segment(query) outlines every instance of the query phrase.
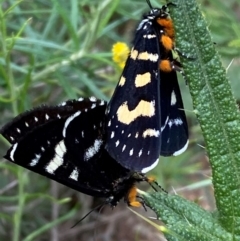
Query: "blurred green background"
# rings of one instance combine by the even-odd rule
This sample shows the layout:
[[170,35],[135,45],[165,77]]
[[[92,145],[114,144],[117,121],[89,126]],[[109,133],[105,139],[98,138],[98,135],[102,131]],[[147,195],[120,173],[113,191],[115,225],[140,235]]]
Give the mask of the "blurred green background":
[[[149,10],[145,0],[87,0],[29,0],[21,1],[1,1],[0,40],[0,127],[6,123],[19,113],[44,103],[55,104],[67,99],[92,96],[92,95],[108,101],[122,72],[112,60],[111,50],[113,44],[119,41],[126,42],[130,47],[135,27],[143,14]],[[73,229],[69,228],[97,204],[98,200],[72,190],[38,175],[25,170],[1,158],[5,153],[8,147],[7,142],[0,137],[0,241],[41,240],[50,240],[54,241],[69,240],[165,240],[158,232],[130,213],[125,204],[121,204],[113,210],[107,207],[102,210],[100,215],[96,212],[92,214]],[[180,75],[179,80],[181,88],[190,130],[190,144],[188,150],[182,155],[172,158],[161,158],[159,165],[151,173],[166,190],[183,196],[198,203],[207,209],[214,210],[214,204],[213,191],[211,187],[211,173],[200,128],[191,107],[191,99],[184,81]],[[240,101],[240,0],[234,1],[212,0],[206,1],[198,1],[208,22],[213,41],[222,58],[222,62],[227,71],[236,99]],[[165,2],[151,0],[151,4],[155,7],[161,7]],[[141,210],[144,215],[151,216],[155,215]],[[143,185],[143,189],[149,188]]]

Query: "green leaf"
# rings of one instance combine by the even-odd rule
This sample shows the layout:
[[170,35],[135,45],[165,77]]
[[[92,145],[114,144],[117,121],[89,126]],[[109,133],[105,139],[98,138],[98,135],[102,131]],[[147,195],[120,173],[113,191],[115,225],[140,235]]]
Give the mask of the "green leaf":
[[212,168],[213,183],[214,187],[217,209],[217,215],[213,215],[196,204],[188,201],[176,195],[168,195],[164,193],[157,193],[149,195],[140,192],[143,196],[144,201],[155,211],[157,215],[167,226],[165,236],[170,240],[192,240],[190,241],[201,240],[211,241],[220,240],[240,240],[240,211],[239,207],[240,199],[240,132],[240,115],[228,80],[226,74],[207,27],[207,24],[195,0],[182,1],[180,0],[173,0],[169,6],[171,17],[174,23],[176,38],[176,46],[180,54],[180,57],[186,77],[193,102],[193,108],[199,121],[205,141],[210,163]]
[[170,1],[177,6],[170,6],[170,12],[174,23],[176,34],[176,45],[180,52],[195,58],[193,60],[185,57],[181,57],[181,62],[185,72],[193,102],[194,111],[197,115],[203,134],[205,141],[210,163],[212,168],[213,182],[217,207],[219,214],[218,218],[222,226],[228,231],[234,235],[240,235],[240,211],[239,207],[240,199],[240,123],[240,116],[228,79],[227,81],[226,72],[222,65],[220,58],[213,43],[204,18],[195,0],[183,1],[179,0]]
[[158,192],[151,194],[146,193],[138,190],[144,200],[145,204],[153,209],[159,219],[164,222],[167,226],[167,228],[165,232],[165,236],[170,240],[187,241],[199,241],[199,240],[203,241],[232,240],[232,236],[221,227],[218,222],[213,216],[210,212],[206,211],[200,207],[195,203],[184,199],[180,196],[167,194],[163,192]]

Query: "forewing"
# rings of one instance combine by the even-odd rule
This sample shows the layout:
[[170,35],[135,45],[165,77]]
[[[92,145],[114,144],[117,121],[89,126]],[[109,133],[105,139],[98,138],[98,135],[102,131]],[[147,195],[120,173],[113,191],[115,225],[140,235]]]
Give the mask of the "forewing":
[[157,163],[160,152],[161,141],[160,134],[161,129],[160,116],[159,69],[159,37],[150,23],[145,21],[140,25],[136,33],[133,48],[127,61],[122,75],[116,88],[113,96],[107,108],[106,128],[107,138],[106,149],[114,159],[115,159],[123,166],[135,171],[146,172],[153,168]]
[[60,119],[68,117],[73,114],[79,110],[84,111],[82,110],[87,110],[104,103],[102,100],[97,100],[94,96],[89,98],[80,98],[77,100],[69,100],[60,104],[56,106],[50,106],[44,105],[35,108],[29,111],[27,111],[19,115],[0,129],[0,133],[12,144],[18,142],[20,138],[22,138],[30,132],[44,124],[45,124],[54,120]]
[[[106,106],[104,102],[100,102],[92,106],[88,109],[84,108],[67,117],[51,119],[51,121],[36,127],[21,138],[7,151],[5,158],[12,162],[56,181],[81,192],[91,195],[105,197],[108,193],[112,183],[109,180],[108,185],[100,184],[98,177],[101,179],[101,175],[94,164],[101,161],[101,150],[103,149],[101,140],[102,136],[102,123],[104,116]],[[99,146],[95,145],[95,140],[99,140]],[[94,146],[95,151],[91,151]]]

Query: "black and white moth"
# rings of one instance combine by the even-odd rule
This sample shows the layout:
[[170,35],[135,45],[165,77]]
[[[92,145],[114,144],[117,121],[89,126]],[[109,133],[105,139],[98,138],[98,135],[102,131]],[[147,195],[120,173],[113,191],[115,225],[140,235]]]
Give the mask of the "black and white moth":
[[185,151],[188,145],[188,128],[182,100],[175,70],[176,65],[171,52],[174,48],[174,31],[172,22],[166,10],[167,6],[160,8],[152,8],[148,0],[148,3],[151,8],[150,12],[144,16],[137,28],[133,41],[133,45],[118,84],[107,108],[106,115],[106,149],[115,160],[128,169],[145,173],[152,169],[157,165],[160,155],[167,156],[174,155],[178,155]]
[[104,148],[105,143],[103,133],[106,105],[106,101],[98,100],[94,97],[88,98],[81,98],[64,102],[56,106],[42,106],[26,112],[16,117],[2,128],[0,133],[12,144],[5,156],[6,159],[14,163],[58,182],[78,191],[92,196],[105,198],[106,202],[113,206],[117,204],[120,199],[124,197],[128,204],[134,206],[139,206],[142,204],[135,199],[137,194],[135,184],[137,182],[148,181],[148,178],[143,175],[129,170],[123,167],[111,157]]

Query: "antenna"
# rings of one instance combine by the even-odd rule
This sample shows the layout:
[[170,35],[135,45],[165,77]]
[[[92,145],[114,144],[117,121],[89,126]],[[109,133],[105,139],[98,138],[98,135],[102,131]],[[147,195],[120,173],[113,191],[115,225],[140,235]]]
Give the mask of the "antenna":
[[73,228],[82,221],[89,215],[94,211],[98,209],[98,208],[102,209],[102,207],[106,204],[104,203],[102,204],[101,204],[97,206],[91,210],[78,221],[70,228]]
[[150,0],[146,0],[147,4],[149,5],[150,9],[154,9],[153,8],[151,4]]

